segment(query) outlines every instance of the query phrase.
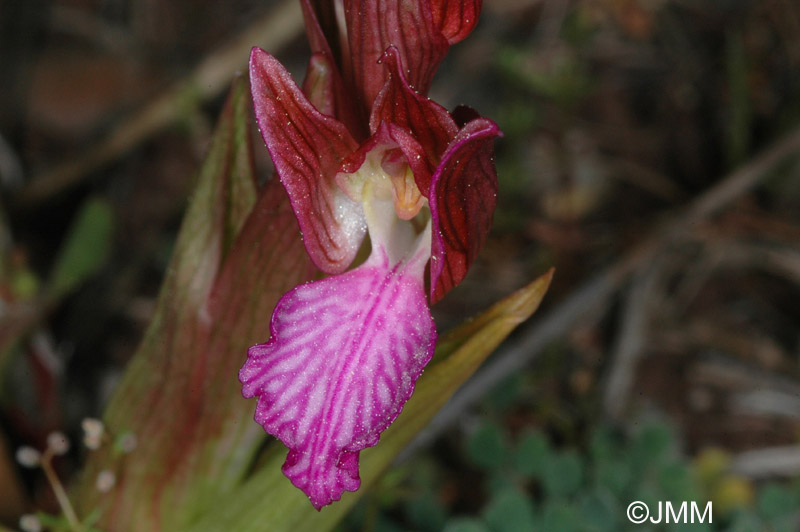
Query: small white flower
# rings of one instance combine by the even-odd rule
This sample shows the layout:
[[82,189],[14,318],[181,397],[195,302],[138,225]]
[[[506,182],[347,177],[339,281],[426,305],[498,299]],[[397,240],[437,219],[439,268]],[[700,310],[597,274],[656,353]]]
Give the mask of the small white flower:
[[47,439],[48,447],[55,455],[65,455],[69,450],[70,446],[70,442],[66,435],[59,431],[54,431],[48,435]]
[[29,468],[37,467],[41,461],[41,453],[37,450],[28,446],[22,446],[17,449],[15,457],[17,462],[24,467]]
[[20,529],[24,532],[42,532],[42,525],[38,518],[34,515],[30,514],[25,514],[20,517],[19,524]]
[[83,441],[86,447],[92,450],[97,450],[101,445],[104,432],[104,426],[101,420],[93,418],[85,418],[82,422],[82,427],[84,431],[84,436]]
[[111,471],[107,470],[102,470],[98,475],[96,479],[96,488],[102,493],[106,493],[111,490],[114,486],[116,482],[116,478],[115,474]]

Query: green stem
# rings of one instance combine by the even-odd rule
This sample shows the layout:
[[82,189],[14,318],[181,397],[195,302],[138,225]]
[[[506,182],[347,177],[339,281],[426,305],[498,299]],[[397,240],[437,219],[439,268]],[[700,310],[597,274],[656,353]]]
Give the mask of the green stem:
[[52,466],[52,461],[53,453],[52,449],[47,449],[42,456],[41,461],[41,466],[49,482],[58,502],[60,507],[71,527],[76,532],[82,532],[84,527],[80,522],[63,486],[54,470]]

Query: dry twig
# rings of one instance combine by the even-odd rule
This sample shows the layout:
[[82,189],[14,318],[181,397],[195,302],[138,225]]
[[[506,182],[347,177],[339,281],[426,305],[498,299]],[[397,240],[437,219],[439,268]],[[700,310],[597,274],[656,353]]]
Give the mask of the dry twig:
[[645,348],[648,332],[651,297],[661,272],[660,262],[656,260],[644,265],[635,272],[629,288],[617,341],[612,352],[611,368],[605,386],[603,402],[605,411],[610,418],[616,421],[622,420],[628,397],[632,386],[637,363]]
[[734,457],[731,469],[734,473],[740,474],[755,479],[782,477],[793,477],[800,473],[800,446],[794,446],[775,447],[744,452]]

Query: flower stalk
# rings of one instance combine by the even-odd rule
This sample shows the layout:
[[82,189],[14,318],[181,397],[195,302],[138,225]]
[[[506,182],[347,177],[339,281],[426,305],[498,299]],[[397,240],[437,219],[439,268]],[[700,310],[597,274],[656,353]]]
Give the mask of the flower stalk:
[[42,455],[40,466],[48,481],[65,518],[74,532],[82,532],[84,528],[77,515],[64,487],[54,469],[52,463],[52,459],[56,454],[55,450],[49,446]]

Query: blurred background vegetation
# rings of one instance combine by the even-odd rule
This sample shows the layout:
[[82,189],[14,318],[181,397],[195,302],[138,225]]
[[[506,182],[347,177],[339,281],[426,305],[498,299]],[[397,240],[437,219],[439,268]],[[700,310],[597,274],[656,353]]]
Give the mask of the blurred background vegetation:
[[[800,158],[800,4],[787,0],[491,0],[474,34],[451,50],[436,79],[430,96],[449,108],[466,103],[497,122],[506,135],[496,144],[501,196],[490,240],[467,280],[433,310],[440,329],[447,329],[555,265],[556,277],[542,309],[511,341],[340,527],[349,531],[683,530],[682,525],[630,525],[624,511],[631,500],[714,501],[714,525],[686,525],[686,530],[793,531],[800,527]],[[301,78],[309,51],[292,1],[151,0],[0,0],[0,439],[0,521],[14,525],[21,511],[55,508],[44,479],[15,465],[12,451],[22,444],[43,447],[47,433],[58,428],[79,439],[81,418],[99,415],[148,323],[185,205],[233,71],[245,69],[249,46],[263,43]],[[81,465],[83,451],[77,447],[55,464],[66,479]],[[257,163],[264,178],[271,172],[266,150],[258,150]]]

